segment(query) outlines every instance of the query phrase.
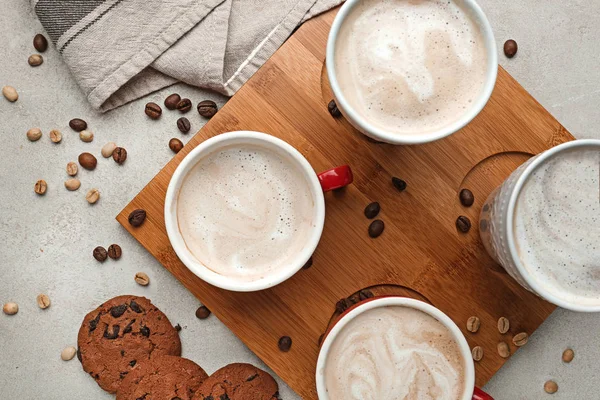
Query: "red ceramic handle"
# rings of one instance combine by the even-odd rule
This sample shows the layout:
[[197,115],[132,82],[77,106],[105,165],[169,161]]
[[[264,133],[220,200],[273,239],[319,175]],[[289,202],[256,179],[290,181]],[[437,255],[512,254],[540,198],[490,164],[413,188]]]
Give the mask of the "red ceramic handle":
[[472,399],[475,400],[494,400],[491,396],[487,394],[480,389],[476,387],[475,388],[474,393]]
[[353,182],[353,176],[352,171],[348,165],[340,166],[318,174],[318,178],[320,182],[323,191],[325,192],[341,188],[350,184]]

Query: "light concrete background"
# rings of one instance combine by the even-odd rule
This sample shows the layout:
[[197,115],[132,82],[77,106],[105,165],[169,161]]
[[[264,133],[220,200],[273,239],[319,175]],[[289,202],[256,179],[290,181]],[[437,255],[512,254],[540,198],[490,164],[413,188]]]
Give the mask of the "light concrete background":
[[[114,217],[172,156],[167,144],[170,138],[190,139],[176,130],[177,112],[165,112],[159,122],[149,120],[142,111],[149,99],[160,103],[173,90],[196,101],[212,97],[222,106],[225,99],[180,84],[101,116],[91,110],[54,48],[44,53],[45,63],[36,69],[28,66],[26,57],[35,52],[31,44],[34,34],[43,31],[26,0],[3,0],[0,5],[0,86],[11,85],[17,88],[21,98],[14,104],[0,98],[0,303],[15,301],[21,307],[17,316],[0,315],[0,399],[110,399],[82,369],[78,361],[62,362],[59,355],[64,346],[75,345],[78,328],[84,315],[109,297],[127,293],[149,296],[174,322],[182,325],[183,355],[201,364],[209,373],[230,362],[262,363],[214,316],[202,322],[193,315],[198,304],[195,298],[114,221]],[[508,37],[518,40],[520,51],[513,61],[500,56],[501,64],[578,138],[600,137],[600,37],[600,0],[526,0],[514,1],[480,0],[494,28],[500,48]],[[583,315],[558,309],[486,387],[497,400],[544,399],[599,399],[600,315]],[[114,141],[128,150],[129,158],[122,167],[100,157],[97,170],[79,172],[82,185],[77,193],[64,190],[65,165],[84,150],[98,154],[103,143]],[[90,256],[94,246],[118,243],[123,247],[123,259],[99,264]],[[67,124],[72,117],[83,117],[96,136],[92,143],[82,143]],[[87,189],[97,187],[102,196],[98,204],[90,207],[84,199]],[[561,389],[552,397],[543,393],[543,383],[550,378],[556,379]],[[41,141],[30,143],[24,133],[35,125],[45,132]],[[137,271],[146,271],[151,279],[150,287],[139,287],[132,278]],[[48,194],[39,198],[33,191],[33,184],[41,177],[48,182]],[[35,298],[40,293],[48,293],[53,305],[45,311],[38,309]],[[570,366],[560,361],[562,350],[571,345],[577,356]],[[55,146],[46,135],[53,127],[63,131],[63,142]],[[202,120],[194,110],[188,114],[194,132],[202,126]],[[298,397],[280,380],[282,398],[289,400]]]

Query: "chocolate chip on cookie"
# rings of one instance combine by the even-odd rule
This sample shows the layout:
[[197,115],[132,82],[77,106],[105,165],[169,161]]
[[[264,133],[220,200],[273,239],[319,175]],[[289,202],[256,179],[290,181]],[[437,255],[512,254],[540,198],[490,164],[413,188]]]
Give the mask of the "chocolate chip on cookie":
[[[191,400],[195,393],[208,376],[204,370],[195,363],[187,359],[175,356],[160,356],[140,363],[137,367],[131,370],[123,380],[117,392],[116,400],[136,400],[141,398],[148,399],[168,399]],[[135,365],[134,359],[131,367]]]
[[278,386],[275,380],[267,373],[249,364],[235,363],[226,366],[216,371],[204,381],[194,396],[193,400],[221,399],[238,400],[279,400]]
[[156,357],[166,355],[180,356],[181,352],[181,344],[178,333],[173,327],[166,316],[146,298],[127,295],[116,297],[109,300],[87,315],[84,319],[78,334],[78,356],[85,371],[91,375],[104,390],[112,393],[116,392],[122,382],[136,365],[139,360],[152,360]]

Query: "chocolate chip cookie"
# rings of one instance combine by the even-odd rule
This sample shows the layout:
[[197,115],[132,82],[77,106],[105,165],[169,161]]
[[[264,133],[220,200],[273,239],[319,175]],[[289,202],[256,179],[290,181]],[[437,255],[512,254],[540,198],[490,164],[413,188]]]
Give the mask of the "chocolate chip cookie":
[[181,343],[176,329],[172,326],[167,317],[146,298],[129,295],[115,297],[102,304],[98,308],[86,315],[78,334],[78,357],[82,364],[84,370],[96,380],[100,387],[109,392],[114,393],[127,375],[135,366],[138,362],[142,362],[158,356],[169,355],[179,356],[181,352]]
[[216,371],[207,379],[202,384],[192,399],[194,400],[279,400],[278,386],[275,380],[267,373],[249,364],[235,363],[226,366]]
[[122,382],[117,392],[116,400],[171,400],[175,399],[184,400],[191,400],[194,394],[201,384],[208,376],[204,370],[194,362],[187,359],[175,356],[159,356],[138,364],[130,371]]

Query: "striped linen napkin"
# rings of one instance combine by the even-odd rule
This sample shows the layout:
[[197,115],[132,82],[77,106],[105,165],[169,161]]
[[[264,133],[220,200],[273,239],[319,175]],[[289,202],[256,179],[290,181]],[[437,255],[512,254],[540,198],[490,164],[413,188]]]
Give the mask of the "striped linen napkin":
[[180,81],[231,96],[261,67],[300,23],[339,4],[343,0],[31,0],[34,10],[49,36],[64,59],[93,107],[103,112],[117,107],[152,92]]

